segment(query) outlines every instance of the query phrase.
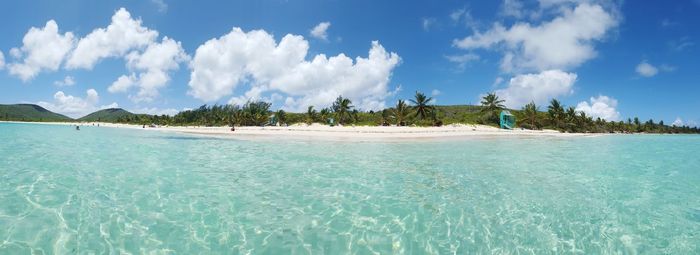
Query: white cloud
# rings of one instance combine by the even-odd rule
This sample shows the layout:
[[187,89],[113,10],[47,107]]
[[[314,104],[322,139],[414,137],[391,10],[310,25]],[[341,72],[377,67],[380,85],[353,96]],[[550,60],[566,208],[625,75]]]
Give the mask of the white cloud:
[[4,67],[5,66],[4,55],[2,51],[0,51],[0,69],[1,71]]
[[516,18],[520,18],[524,16],[524,8],[523,3],[519,0],[504,0],[501,6],[500,14],[504,16],[507,16]]
[[667,64],[663,64],[658,67],[655,66],[649,63],[649,62],[645,60],[638,64],[635,70],[638,74],[644,77],[651,77],[655,76],[661,72],[672,72],[678,69],[674,66],[672,66]]
[[692,120],[687,120],[685,121],[683,120],[679,117],[677,117],[673,123],[672,122],[671,126],[682,127],[682,126],[693,127],[698,127],[698,123],[696,121]]
[[70,76],[64,76],[66,77],[62,80],[56,81],[54,83],[55,86],[63,87],[64,86],[71,86],[75,84],[75,81],[73,77],[69,75]]
[[139,88],[138,94],[128,96],[135,102],[149,102],[159,95],[158,90],[166,86],[170,79],[169,72],[179,69],[179,64],[188,61],[189,57],[184,51],[180,42],[177,42],[165,36],[161,43],[152,43],[142,52],[131,52],[125,57],[127,61],[127,67],[134,72],[138,72],[138,75],[134,74],[130,76],[122,76],[110,86],[108,90],[112,93],[128,91],[130,87],[135,86]]
[[125,92],[134,85],[136,78],[134,75],[129,76],[123,75],[116,80],[116,81],[112,83],[112,85],[108,87],[108,91],[111,93],[116,93]]
[[495,88],[502,84],[504,80],[502,77],[497,77],[492,84],[491,88]]
[[422,21],[422,26],[425,32],[426,31],[430,31],[433,26],[437,23],[437,20],[434,18],[423,18]]
[[86,92],[86,97],[82,98],[68,95],[61,91],[55,92],[53,102],[46,102],[42,101],[37,103],[39,105],[51,111],[63,114],[73,118],[78,118],[86,115],[100,109],[113,108],[119,107],[116,103],[111,103],[113,104],[98,107],[99,97],[98,93],[93,89],[88,89]]
[[573,85],[577,79],[576,73],[567,73],[560,70],[549,70],[536,74],[525,74],[516,76],[510,80],[508,87],[494,91],[501,99],[505,100],[505,105],[510,108],[519,108],[533,101],[539,105],[545,104],[550,100],[559,96],[566,96],[573,93]]
[[435,97],[441,94],[441,91],[436,89],[433,89],[431,93],[431,96],[434,97]]
[[136,109],[130,110],[130,112],[138,114],[160,115],[167,115],[172,116],[176,115],[179,111],[173,108],[159,109],[161,108],[140,108]]
[[11,51],[11,55],[18,59],[23,58],[21,62],[16,62],[8,65],[10,74],[15,75],[25,82],[31,80],[40,72],[44,70],[55,71],[59,68],[65,57],[73,46],[74,42],[73,34],[69,32],[62,35],[59,32],[57,23],[53,20],[49,20],[46,24],[44,28],[38,28],[32,27],[25,35],[23,39],[23,45],[20,49],[14,48]]
[[446,59],[451,62],[457,64],[459,69],[462,70],[466,67],[467,64],[471,62],[480,60],[480,56],[475,54],[469,53],[466,54],[446,56]]
[[499,23],[495,23],[491,29],[485,32],[478,32],[462,39],[454,40],[453,45],[466,50],[487,49],[502,51],[501,70],[508,72],[514,72],[532,70],[539,71],[553,69],[566,69],[576,67],[588,60],[594,58],[597,54],[594,48],[594,43],[603,39],[610,30],[618,25],[618,20],[612,13],[605,10],[601,5],[588,3],[581,3],[574,8],[561,6],[561,15],[549,21],[534,25],[523,22],[517,22],[508,29]]
[[683,120],[679,117],[678,116],[672,124],[672,126],[680,127],[685,125],[684,124]]
[[616,99],[606,96],[600,95],[597,97],[590,97],[590,103],[585,101],[579,103],[576,108],[576,112],[584,112],[589,116],[593,118],[600,118],[609,121],[618,121],[620,118],[620,113],[616,109],[618,102]]
[[563,4],[570,3],[584,2],[586,0],[538,0],[540,7],[545,8],[555,7]]
[[658,74],[659,70],[654,66],[645,61],[644,61],[637,65],[636,70],[637,73],[645,77],[652,77]]
[[120,57],[132,50],[144,48],[154,42],[158,36],[158,32],[141,26],[141,20],[136,20],[132,18],[130,13],[125,9],[121,7],[112,17],[111,24],[106,28],[99,28],[94,30],[79,41],[75,49],[69,58],[66,64],[67,68],[72,69],[82,68],[85,69],[92,69],[97,62],[104,58],[113,57]]
[[329,22],[321,22],[310,31],[310,35],[315,38],[323,40],[328,40],[328,36],[327,31],[331,25],[331,23]]
[[159,12],[166,12],[168,8],[168,5],[163,1],[165,0],[151,0],[152,3],[157,7]]
[[354,60],[342,54],[330,58],[322,54],[314,56],[310,61],[305,60],[308,52],[309,44],[303,37],[295,35],[286,35],[277,43],[272,35],[262,30],[255,30],[246,33],[239,28],[234,28],[231,32],[219,38],[212,39],[199,46],[194,56],[191,66],[192,70],[188,93],[194,97],[207,102],[217,101],[223,97],[231,95],[237,86],[244,83],[250,85],[251,89],[242,97],[235,97],[232,101],[242,101],[251,98],[262,98],[265,92],[279,92],[287,97],[284,108],[290,110],[299,110],[311,105],[318,107],[328,106],[339,95],[350,98],[356,106],[366,110],[383,108],[385,98],[389,96],[388,85],[393,70],[400,62],[400,58],[397,54],[387,52],[377,41],[373,42],[367,58],[358,57]]
[[471,14],[470,10],[468,10],[465,6],[465,8],[454,10],[449,16],[452,21],[454,24],[458,24],[462,23],[468,27],[474,30],[478,27],[478,23],[473,17]]

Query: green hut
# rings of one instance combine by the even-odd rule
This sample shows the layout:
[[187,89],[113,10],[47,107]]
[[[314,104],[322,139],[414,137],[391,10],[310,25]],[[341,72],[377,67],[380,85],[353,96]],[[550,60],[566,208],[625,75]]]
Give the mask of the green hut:
[[514,115],[512,115],[509,111],[505,111],[505,110],[500,113],[500,127],[503,129],[513,129],[515,125],[516,121],[516,119]]
[[278,122],[277,116],[275,114],[271,114],[273,115],[270,115],[268,119],[268,123],[264,125],[269,126],[277,126]]

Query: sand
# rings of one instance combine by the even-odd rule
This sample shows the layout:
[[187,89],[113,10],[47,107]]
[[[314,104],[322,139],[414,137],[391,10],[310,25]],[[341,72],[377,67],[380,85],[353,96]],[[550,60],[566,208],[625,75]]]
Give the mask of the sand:
[[376,126],[339,126],[331,127],[326,125],[316,124],[309,125],[303,124],[298,124],[285,127],[236,127],[234,132],[230,127],[173,126],[161,126],[153,127],[138,125],[90,122],[86,123],[69,123],[43,122],[38,124],[94,126],[135,129],[149,131],[161,131],[230,138],[247,139],[313,139],[336,140],[366,141],[377,140],[406,140],[441,139],[491,137],[566,137],[599,136],[599,134],[562,133],[554,130],[505,130],[483,125],[459,124],[436,127],[402,127],[390,126],[386,127]]

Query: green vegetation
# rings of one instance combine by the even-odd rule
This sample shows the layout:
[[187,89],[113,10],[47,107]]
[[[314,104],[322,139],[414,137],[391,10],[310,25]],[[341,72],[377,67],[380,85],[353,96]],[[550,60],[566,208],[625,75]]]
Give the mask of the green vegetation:
[[351,123],[357,113],[351,111],[354,107],[349,99],[339,96],[333,104],[332,109],[336,117],[339,124],[346,124]]
[[16,104],[12,105],[0,105],[0,121],[16,121],[39,122],[66,122],[74,120],[63,115],[52,112],[40,106],[31,104]]
[[137,119],[136,114],[127,111],[120,108],[112,108],[108,109],[100,110],[90,114],[78,119],[79,121],[92,122],[117,122],[121,119],[127,119],[125,118],[133,119]]
[[498,98],[498,96],[494,93],[490,93],[483,97],[481,103],[482,107],[481,111],[482,115],[482,124],[499,124],[499,115],[501,111],[505,109],[504,103],[505,101]]
[[[548,129],[574,133],[700,133],[700,128],[686,126],[678,127],[651,120],[644,122],[635,117],[626,121],[609,121],[599,118],[594,119],[583,112],[578,112],[574,107],[567,107],[556,99],[552,99],[544,112],[533,102],[525,105],[522,109],[507,109],[504,101],[494,93],[490,93],[483,97],[480,105],[456,105],[442,106],[432,105],[433,99],[420,92],[416,92],[413,99],[399,100],[395,106],[381,111],[361,111],[355,108],[350,99],[339,96],[330,107],[317,110],[310,105],[305,113],[296,113],[280,110],[272,112],[270,103],[261,101],[250,101],[241,107],[236,105],[203,105],[196,109],[183,111],[174,116],[160,115],[135,114],[121,109],[108,109],[98,111],[77,120],[88,122],[107,122],[143,125],[210,126],[261,126],[273,124],[288,125],[299,123],[311,124],[316,123],[328,124],[331,119],[342,125],[360,125],[377,126],[381,125],[414,126],[439,126],[447,124],[482,124],[498,127],[500,110],[508,110],[517,117],[516,127],[535,130]],[[0,120],[13,121],[74,121],[68,117],[54,113],[35,105],[19,104],[21,105],[0,105]]]
[[409,108],[403,100],[398,100],[398,102],[396,106],[393,110],[392,115],[394,122],[397,126],[406,126],[408,118],[409,112]]

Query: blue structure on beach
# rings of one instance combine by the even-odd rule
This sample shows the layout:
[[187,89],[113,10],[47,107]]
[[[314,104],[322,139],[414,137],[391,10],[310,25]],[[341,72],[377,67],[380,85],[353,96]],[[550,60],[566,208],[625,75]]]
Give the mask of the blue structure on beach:
[[513,129],[515,125],[516,121],[516,119],[514,115],[513,115],[508,111],[505,110],[500,112],[500,127],[503,129]]

